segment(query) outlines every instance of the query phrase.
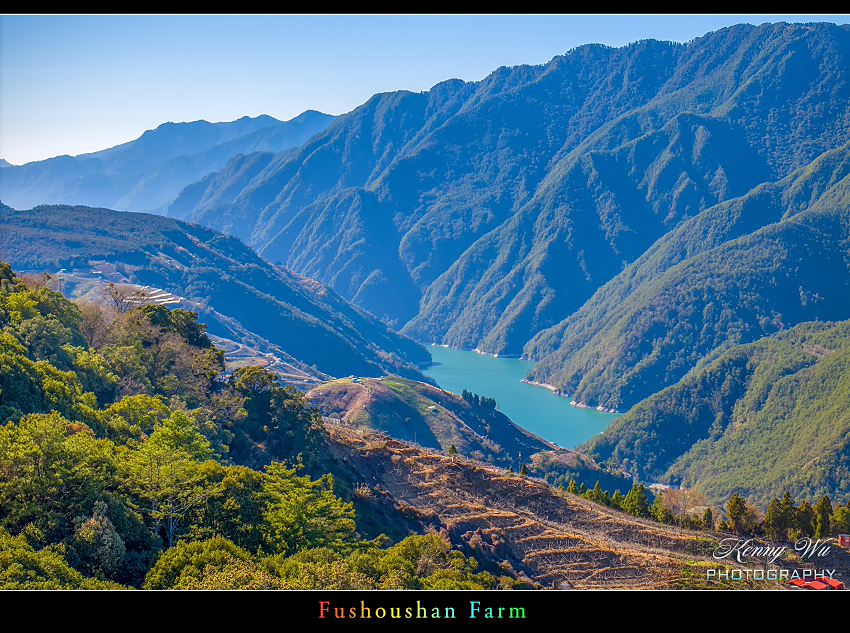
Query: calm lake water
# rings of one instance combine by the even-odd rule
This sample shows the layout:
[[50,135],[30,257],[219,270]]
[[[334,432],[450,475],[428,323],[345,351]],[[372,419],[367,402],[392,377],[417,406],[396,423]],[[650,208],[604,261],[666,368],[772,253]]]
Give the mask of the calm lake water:
[[477,394],[495,398],[499,409],[515,423],[545,439],[567,448],[571,448],[601,432],[617,414],[569,405],[570,398],[556,395],[549,389],[535,385],[520,382],[534,363],[514,358],[499,358],[457,349],[428,345],[434,364],[422,372],[435,380],[441,388],[459,394],[465,389]]

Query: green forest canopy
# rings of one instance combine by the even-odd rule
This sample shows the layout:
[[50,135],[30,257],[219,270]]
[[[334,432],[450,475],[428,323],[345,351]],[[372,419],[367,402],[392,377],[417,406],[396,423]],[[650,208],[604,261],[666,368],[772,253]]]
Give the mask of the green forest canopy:
[[44,276],[17,276],[7,263],[0,263],[0,388],[3,424],[0,430],[0,588],[89,589],[144,588],[490,588],[513,585],[514,579],[476,570],[477,564],[437,535],[410,536],[387,548],[383,538],[364,540],[359,534],[352,502],[342,498],[351,492],[322,469],[318,459],[323,432],[319,411],[309,408],[303,394],[278,382],[277,376],[259,367],[243,368],[222,380],[223,353],[212,345],[193,312],[150,305],[118,313],[94,304],[76,305],[48,287]]

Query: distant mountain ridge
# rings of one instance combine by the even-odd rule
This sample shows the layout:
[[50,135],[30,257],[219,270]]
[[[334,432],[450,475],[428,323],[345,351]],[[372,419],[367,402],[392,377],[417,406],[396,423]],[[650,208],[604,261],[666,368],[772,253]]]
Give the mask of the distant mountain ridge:
[[74,204],[134,211],[153,211],[175,198],[183,187],[222,167],[235,154],[262,151],[276,152],[300,145],[315,133],[323,129],[335,117],[309,110],[284,123],[266,114],[252,118],[247,116],[231,122],[211,123],[202,120],[189,123],[165,123],[133,140],[104,150],[76,156],[60,156],[19,166],[5,165],[0,176],[0,199],[16,208],[28,208],[42,204]]

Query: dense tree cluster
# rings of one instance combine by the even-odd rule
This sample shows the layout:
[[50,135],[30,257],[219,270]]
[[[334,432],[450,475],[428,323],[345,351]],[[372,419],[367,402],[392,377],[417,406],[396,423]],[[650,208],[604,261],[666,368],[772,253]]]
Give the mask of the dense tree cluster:
[[358,532],[354,509],[330,474],[321,473],[318,457],[323,437],[321,418],[299,391],[280,383],[276,375],[257,367],[242,368],[224,380],[223,352],[212,346],[194,312],[149,305],[120,311],[92,304],[77,305],[49,288],[46,277],[18,277],[6,263],[0,264],[0,494],[0,588],[316,588],[320,587],[491,588],[513,581],[474,571],[477,565],[437,536],[410,537],[387,549],[378,541],[363,541]]
[[464,388],[461,395],[466,402],[489,409],[493,409],[497,408],[497,403],[495,399],[487,396],[480,396],[465,389]]
[[762,512],[737,492],[733,493],[725,504],[725,518],[717,520],[724,509],[707,504],[704,496],[693,490],[685,488],[666,488],[654,495],[641,482],[635,482],[625,496],[618,489],[612,494],[602,488],[597,480],[593,488],[586,488],[584,484],[577,485],[575,479],[571,479],[565,491],[632,515],[670,525],[698,530],[718,530],[765,537],[775,540],[794,540],[804,537],[824,538],[850,533],[850,499],[843,505],[834,506],[828,494],[821,496],[814,505],[803,499],[797,506],[788,491],[779,499],[773,497],[766,512]]

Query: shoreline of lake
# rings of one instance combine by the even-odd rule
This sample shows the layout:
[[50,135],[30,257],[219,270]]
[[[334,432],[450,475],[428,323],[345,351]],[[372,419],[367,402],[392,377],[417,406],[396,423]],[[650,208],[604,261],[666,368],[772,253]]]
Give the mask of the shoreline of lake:
[[422,371],[446,390],[460,394],[464,389],[483,396],[494,397],[499,404],[499,410],[510,418],[514,423],[548,441],[570,449],[602,432],[619,413],[606,411],[572,402],[551,385],[536,383],[525,377],[535,362],[515,357],[498,356],[474,350],[461,350],[444,345],[426,345],[432,355],[432,365]]
[[[524,360],[521,356],[509,355],[501,355],[483,351],[478,348],[470,350],[455,348],[444,344],[430,343],[425,346],[438,347],[460,351],[470,351],[480,355],[487,356],[494,358],[514,358],[520,360]],[[521,382],[546,388],[559,397],[569,398],[570,394],[565,394],[561,389],[554,385],[547,383],[538,382],[527,378],[523,378],[519,381]],[[625,412],[614,409],[600,406],[595,406],[573,400],[568,403],[576,408],[593,409],[602,412],[617,414],[621,414]],[[534,361],[525,361],[528,362],[536,362]],[[432,365],[434,364],[432,357]]]

